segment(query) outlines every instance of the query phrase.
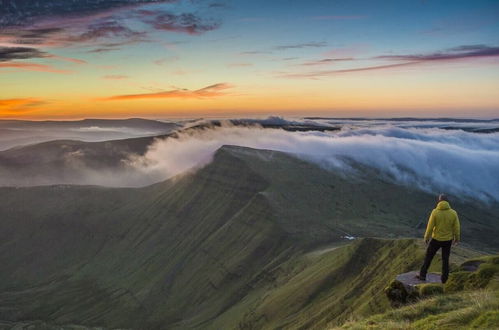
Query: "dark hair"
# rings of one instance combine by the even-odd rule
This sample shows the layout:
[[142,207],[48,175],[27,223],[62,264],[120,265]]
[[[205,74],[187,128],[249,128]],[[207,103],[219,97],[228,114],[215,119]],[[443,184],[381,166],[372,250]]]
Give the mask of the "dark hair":
[[448,201],[448,197],[444,194],[440,194],[438,197],[438,201]]

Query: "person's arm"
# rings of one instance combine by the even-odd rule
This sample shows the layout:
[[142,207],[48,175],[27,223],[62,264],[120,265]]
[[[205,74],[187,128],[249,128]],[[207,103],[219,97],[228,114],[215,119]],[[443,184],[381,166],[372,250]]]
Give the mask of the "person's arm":
[[455,215],[456,215],[453,230],[454,240],[454,244],[457,244],[460,240],[460,222],[457,213],[457,211]]
[[424,241],[427,243],[431,238],[435,224],[435,210],[433,210],[429,218],[426,230],[424,237]]

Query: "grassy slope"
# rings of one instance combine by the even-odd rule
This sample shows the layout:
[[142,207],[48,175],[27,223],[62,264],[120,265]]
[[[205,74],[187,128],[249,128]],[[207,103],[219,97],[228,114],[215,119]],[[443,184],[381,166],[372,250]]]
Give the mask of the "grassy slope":
[[[445,286],[445,294],[437,295],[431,298],[424,299],[404,307],[373,316],[363,320],[351,321],[345,324],[341,329],[412,329],[416,330],[445,329],[499,329],[499,256],[477,258],[473,260],[486,260],[475,272],[461,272],[457,271],[451,274],[449,281]],[[464,286],[455,291],[455,283],[458,278]]]
[[[359,168],[360,173],[354,178],[320,168],[316,165],[279,152],[236,147],[229,147],[231,154],[243,160],[249,167],[268,181],[269,185],[263,193],[276,212],[277,220],[290,235],[298,234],[301,238],[304,232],[316,244],[335,241],[347,233],[355,236],[396,237],[421,237],[431,210],[435,205],[435,196],[412,188],[393,184],[377,173],[365,168]],[[499,209],[499,205],[484,205],[478,202],[464,202],[456,201],[451,203],[459,213],[463,228],[462,240],[465,245],[494,253],[499,250],[499,242],[495,239],[499,234],[499,230],[496,220]]]
[[[390,305],[382,289],[398,274],[419,267],[424,254],[424,248],[418,241],[411,239],[398,240],[365,238],[336,248],[328,249],[320,253],[312,252],[301,256],[282,264],[271,272],[268,277],[273,279],[261,287],[255,293],[220,317],[213,325],[213,329],[226,327],[252,329],[256,328],[269,329],[283,328],[290,329],[322,329],[331,324],[340,324],[354,316],[367,316],[387,310]],[[466,258],[477,255],[473,252],[462,248],[457,248],[451,259],[454,268]],[[436,271],[440,261],[437,257],[430,270]]]
[[[325,244],[342,244],[344,231],[356,235],[410,235],[419,231],[413,228],[427,212],[432,196],[393,185],[378,179],[351,182],[343,177],[281,153],[226,147],[218,152],[213,163],[195,173],[142,189],[112,189],[96,187],[61,186],[29,188],[0,188],[0,262],[6,271],[0,272],[0,320],[7,322],[23,322],[34,320],[55,324],[82,324],[89,326],[144,328],[219,328],[229,324],[234,327],[273,326],[309,327],[343,320],[353,313],[368,314],[381,311],[388,304],[377,291],[396,273],[409,269],[421,261],[422,249],[413,241],[362,240],[350,246],[324,253],[304,254]],[[463,209],[479,216],[481,221],[463,218],[463,225],[480,233],[497,234],[497,225],[485,229],[485,224],[492,221],[489,210],[463,205]],[[395,196],[412,196],[408,203],[394,203]],[[490,240],[480,247],[495,249],[494,240]]]

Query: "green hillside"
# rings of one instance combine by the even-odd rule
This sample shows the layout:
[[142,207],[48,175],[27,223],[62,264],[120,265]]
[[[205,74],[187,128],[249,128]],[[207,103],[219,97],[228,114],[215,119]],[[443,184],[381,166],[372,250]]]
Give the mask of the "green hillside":
[[499,255],[475,258],[466,263],[480,263],[477,271],[463,271],[459,268],[452,272],[448,281],[444,287],[444,294],[439,294],[433,297],[421,300],[402,308],[396,309],[358,321],[351,321],[342,326],[341,329],[419,329],[423,330],[432,329],[499,329]]
[[[414,269],[421,263],[423,248],[418,240],[357,239],[352,244],[342,236],[390,238],[420,236],[429,211],[434,205],[434,197],[423,192],[395,185],[367,171],[353,179],[282,153],[235,147],[223,147],[216,154],[213,162],[200,170],[182,175],[165,182],[139,189],[117,189],[89,186],[53,186],[22,188],[0,188],[0,265],[0,325],[44,324],[49,327],[60,325],[79,325],[89,327],[156,329],[194,328],[203,329],[238,328],[310,328],[342,323],[353,315],[368,315],[385,311],[389,305],[383,293],[384,286],[398,273]],[[462,216],[464,247],[497,252],[499,230],[494,218],[498,207],[471,203],[453,203]],[[476,254],[465,248],[456,250],[452,262],[457,263]]]

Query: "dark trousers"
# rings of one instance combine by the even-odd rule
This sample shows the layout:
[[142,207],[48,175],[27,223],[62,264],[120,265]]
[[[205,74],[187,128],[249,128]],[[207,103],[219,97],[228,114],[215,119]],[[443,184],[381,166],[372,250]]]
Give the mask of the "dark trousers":
[[431,264],[433,258],[437,252],[441,248],[442,250],[442,271],[441,280],[443,284],[447,281],[449,273],[449,261],[450,253],[452,242],[452,240],[446,241],[439,241],[432,238],[427,248],[424,263],[420,271],[420,275],[422,278],[426,278],[427,271]]

